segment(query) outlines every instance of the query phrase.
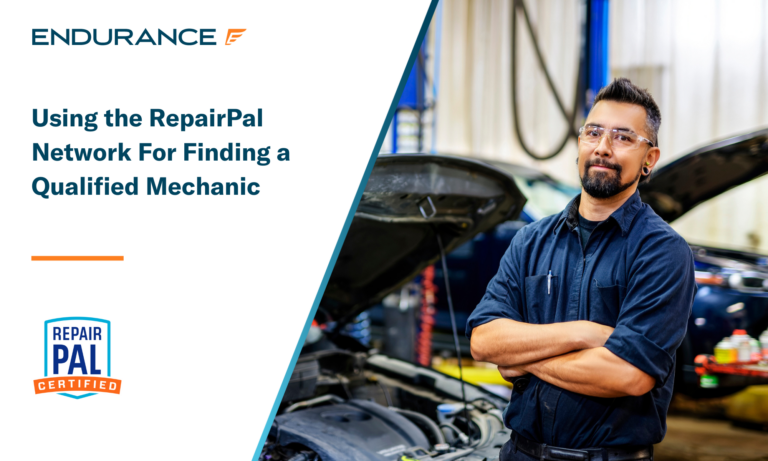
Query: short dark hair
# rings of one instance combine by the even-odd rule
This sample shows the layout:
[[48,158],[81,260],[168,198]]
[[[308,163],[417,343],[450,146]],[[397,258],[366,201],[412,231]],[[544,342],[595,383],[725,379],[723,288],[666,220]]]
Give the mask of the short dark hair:
[[[634,104],[642,106],[646,112],[646,128],[649,138],[654,145],[658,147],[658,131],[660,127],[661,120],[661,116],[659,108],[652,96],[648,91],[634,85],[629,79],[621,77],[616,79],[601,89],[595,97],[593,105],[602,100],[620,102]],[[650,179],[650,175],[646,176],[641,176],[640,182],[644,182]]]

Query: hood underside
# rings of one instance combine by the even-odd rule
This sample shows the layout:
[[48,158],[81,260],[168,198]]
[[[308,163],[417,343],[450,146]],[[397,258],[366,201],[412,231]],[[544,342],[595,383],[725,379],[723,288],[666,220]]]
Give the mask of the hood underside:
[[727,139],[702,148],[684,156],[661,168],[648,183],[641,184],[639,188],[643,201],[650,205],[656,213],[668,222],[675,220],[699,204],[768,172],[768,128],[759,131]]
[[321,301],[321,310],[342,325],[367,308],[381,301],[386,295],[405,284],[440,257],[437,235],[441,238],[447,253],[479,234],[504,221],[517,218],[526,200],[510,176],[486,164],[466,159],[436,155],[399,154],[378,156]]

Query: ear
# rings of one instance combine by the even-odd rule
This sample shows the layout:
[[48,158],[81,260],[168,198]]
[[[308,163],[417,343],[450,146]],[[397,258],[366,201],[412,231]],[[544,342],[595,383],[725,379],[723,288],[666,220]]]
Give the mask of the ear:
[[579,153],[580,143],[581,139],[580,136],[577,136],[577,152],[576,163],[577,167],[579,163],[579,159],[580,155]]
[[650,170],[654,169],[660,158],[660,149],[657,147],[651,147],[647,152],[644,157],[643,166],[647,166]]

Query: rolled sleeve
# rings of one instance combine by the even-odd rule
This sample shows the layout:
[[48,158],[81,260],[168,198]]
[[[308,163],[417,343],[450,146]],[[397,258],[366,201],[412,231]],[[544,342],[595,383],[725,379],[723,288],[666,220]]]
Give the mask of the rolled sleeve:
[[652,235],[642,243],[632,265],[627,294],[621,306],[616,328],[605,344],[607,349],[655,379],[657,387],[663,386],[673,371],[676,351],[684,338],[696,290],[693,257],[689,245],[677,234],[659,233],[662,235]]
[[516,233],[500,262],[498,271],[489,283],[483,298],[467,320],[466,333],[467,338],[471,337],[472,330],[476,327],[499,318],[505,318],[524,322],[521,307],[523,279],[519,269],[522,265],[524,232],[525,227]]
[[647,374],[656,380],[658,386],[663,385],[670,374],[674,363],[673,356],[642,333],[634,331],[626,325],[619,325],[604,346],[613,353]]

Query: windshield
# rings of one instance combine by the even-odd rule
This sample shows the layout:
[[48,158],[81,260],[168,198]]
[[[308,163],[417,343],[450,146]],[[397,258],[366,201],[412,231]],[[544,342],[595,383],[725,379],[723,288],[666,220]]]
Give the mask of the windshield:
[[525,178],[515,174],[514,179],[518,187],[528,200],[525,206],[526,211],[532,218],[537,220],[547,216],[559,213],[563,210],[573,197],[575,197],[581,191],[578,189],[548,178],[541,177],[537,178]]

